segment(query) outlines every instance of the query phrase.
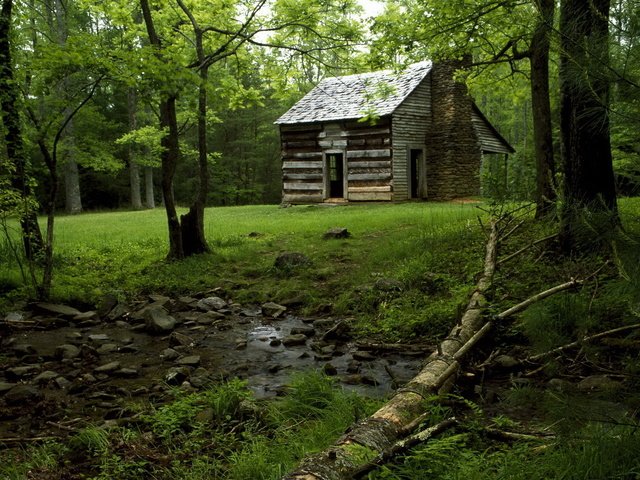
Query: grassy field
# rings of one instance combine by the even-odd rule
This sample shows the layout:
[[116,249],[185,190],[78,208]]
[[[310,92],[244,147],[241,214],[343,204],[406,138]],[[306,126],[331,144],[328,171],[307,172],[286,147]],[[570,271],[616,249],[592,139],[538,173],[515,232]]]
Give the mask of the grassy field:
[[[304,312],[311,313],[330,304],[336,313],[379,313],[380,296],[389,308],[385,315],[398,315],[393,306],[395,291],[372,296],[369,289],[378,279],[394,279],[410,290],[426,282],[450,296],[465,293],[465,286],[478,269],[482,253],[482,236],[478,228],[477,217],[482,212],[470,204],[405,203],[328,207],[324,206],[280,208],[276,206],[254,206],[211,208],[206,211],[206,235],[213,252],[173,263],[163,260],[167,250],[166,218],[162,209],[134,212],[88,213],[76,216],[61,216],[56,220],[55,241],[55,274],[53,286],[53,300],[75,304],[96,305],[104,294],[112,294],[125,301],[151,292],[176,295],[223,287],[234,300],[243,303],[258,303],[269,301],[299,303]],[[14,301],[25,297],[29,292],[23,287],[18,266],[4,238],[0,256],[4,265],[0,278],[5,310]],[[284,252],[301,252],[310,258],[310,266],[284,272],[274,268],[275,257]],[[322,240],[323,233],[333,227],[346,227],[352,235],[348,240]],[[421,309],[424,302],[420,301],[411,310]],[[415,300],[410,298],[403,303],[411,304]]]

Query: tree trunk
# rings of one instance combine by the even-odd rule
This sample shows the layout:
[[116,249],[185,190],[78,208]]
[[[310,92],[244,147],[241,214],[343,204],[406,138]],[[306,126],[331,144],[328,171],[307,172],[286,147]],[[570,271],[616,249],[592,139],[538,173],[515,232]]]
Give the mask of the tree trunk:
[[[130,144],[127,152],[129,167],[130,190],[131,200],[131,206],[134,210],[138,210],[142,209],[142,205],[140,183],[140,169],[135,157],[136,155],[135,146]],[[127,98],[129,131],[132,132],[136,130],[137,126],[136,97],[136,92],[135,88],[129,88]]]
[[[173,190],[173,181],[179,157],[179,133],[176,114],[176,95],[171,93],[164,93],[159,105],[160,117],[160,128],[168,132],[161,138],[161,145],[163,149],[161,156],[161,162],[162,178],[161,182],[163,197],[167,218],[169,237],[169,251],[166,259],[173,260],[184,258],[181,227],[177,214]],[[162,51],[162,42],[156,32],[148,0],[140,0],[141,8],[150,43],[156,49],[155,54],[159,60],[163,62]]]
[[[588,2],[581,0],[562,0],[560,21],[561,41],[560,74],[562,163],[564,176],[563,204],[560,233],[561,244],[566,254],[578,249],[598,247],[594,242],[593,228],[603,235],[619,224],[609,132],[608,106],[609,102],[609,80],[607,68],[609,64],[608,37],[609,0],[595,0]],[[586,219],[590,222],[588,232],[583,223]]]
[[539,11],[539,19],[532,37],[530,52],[531,74],[531,90],[534,142],[536,165],[536,218],[542,218],[554,213],[556,196],[555,172],[549,87],[549,60],[550,34],[553,27],[555,0],[537,0],[536,5]]
[[[67,157],[64,167],[65,202],[65,209],[68,214],[78,214],[82,212],[82,207],[79,170],[78,165],[73,157],[73,153]],[[68,134],[69,129],[67,129]]]
[[153,172],[153,168],[149,166],[145,166],[144,169],[145,191],[145,205],[147,209],[155,209],[154,185]]
[[11,174],[11,187],[19,192],[24,204],[20,217],[24,248],[27,259],[32,260],[44,254],[44,246],[41,231],[37,219],[33,196],[27,175],[27,164],[18,108],[18,91],[15,84],[14,73],[11,52],[11,25],[13,0],[3,0],[0,18],[0,104],[2,111],[2,120],[8,158],[14,170]]
[[486,305],[485,293],[491,287],[496,265],[498,234],[497,222],[493,222],[486,248],[484,270],[459,325],[454,328],[446,339],[439,345],[438,350],[428,357],[426,364],[422,371],[403,388],[399,390],[387,403],[371,416],[355,426],[332,447],[322,453],[305,458],[297,470],[283,478],[290,480],[342,480],[351,479],[360,470],[362,462],[391,448],[423,414],[425,399],[437,393],[448,391],[452,384],[449,380],[455,375],[460,365],[460,359],[470,348],[488,329],[483,323],[483,310]]
[[207,94],[208,72],[209,66],[206,62],[203,44],[204,33],[195,18],[182,0],[178,0],[178,4],[191,22],[195,37],[195,43],[200,79],[198,95],[198,152],[199,182],[196,197],[187,214],[181,217],[182,236],[184,255],[188,256],[208,252],[209,248],[204,233],[204,212],[208,191],[209,177],[208,164],[207,127]]

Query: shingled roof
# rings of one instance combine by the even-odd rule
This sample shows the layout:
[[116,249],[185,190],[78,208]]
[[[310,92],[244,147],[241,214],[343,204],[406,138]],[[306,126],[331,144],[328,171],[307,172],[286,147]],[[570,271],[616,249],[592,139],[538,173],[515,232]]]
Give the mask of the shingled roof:
[[396,109],[430,72],[433,63],[424,61],[409,66],[401,72],[389,70],[324,79],[289,110],[277,120],[275,124],[291,124],[360,119],[372,113],[381,116],[392,114]]

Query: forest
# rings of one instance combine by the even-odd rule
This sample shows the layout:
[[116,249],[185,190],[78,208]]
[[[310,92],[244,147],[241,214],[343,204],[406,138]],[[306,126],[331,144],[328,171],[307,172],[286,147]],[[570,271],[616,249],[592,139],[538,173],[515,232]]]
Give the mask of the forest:
[[[1,0],[0,28],[0,477],[10,479],[271,479],[638,478],[640,354],[640,12],[639,0],[198,0],[107,0]],[[483,157],[478,196],[445,202],[351,202],[344,205],[290,205],[282,203],[283,168],[277,119],[325,78],[387,70],[396,72],[422,60],[460,65],[454,76],[516,153]],[[375,124],[378,113],[367,110],[360,121]]]

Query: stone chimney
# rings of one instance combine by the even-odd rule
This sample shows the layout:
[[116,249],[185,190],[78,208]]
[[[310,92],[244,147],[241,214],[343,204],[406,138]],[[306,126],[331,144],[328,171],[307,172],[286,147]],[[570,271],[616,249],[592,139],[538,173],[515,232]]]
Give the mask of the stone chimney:
[[465,84],[454,80],[454,73],[470,63],[470,57],[466,57],[462,60],[434,63],[431,74],[431,82],[432,131],[426,137],[427,153],[427,184],[428,198],[432,200],[446,200],[459,197],[480,195],[480,178],[481,150],[480,143],[472,123],[472,103]]

